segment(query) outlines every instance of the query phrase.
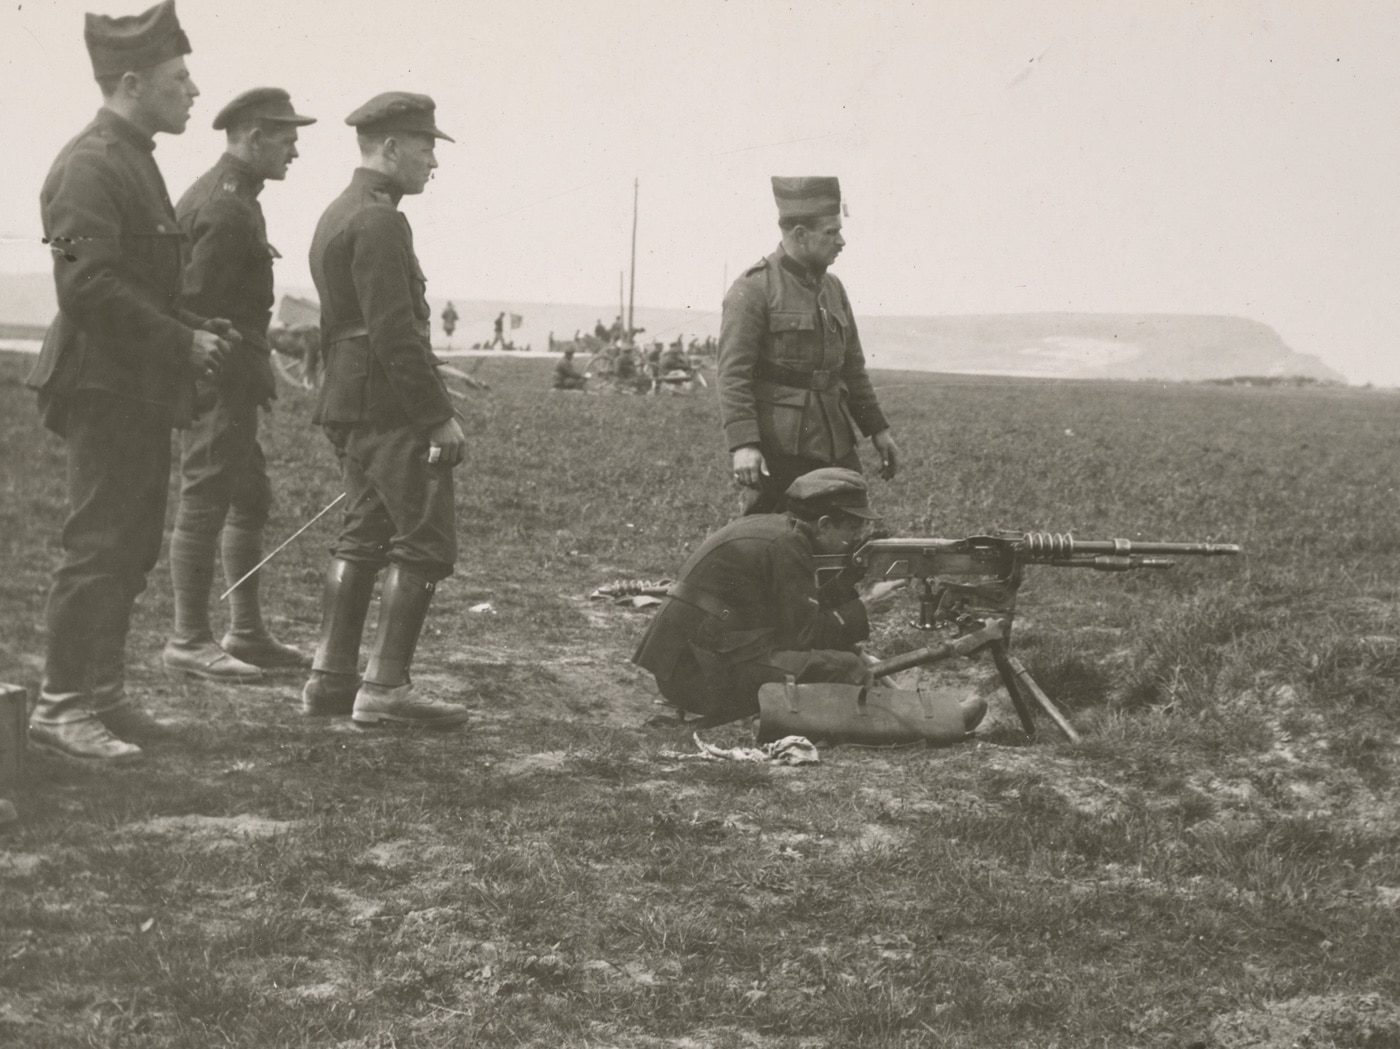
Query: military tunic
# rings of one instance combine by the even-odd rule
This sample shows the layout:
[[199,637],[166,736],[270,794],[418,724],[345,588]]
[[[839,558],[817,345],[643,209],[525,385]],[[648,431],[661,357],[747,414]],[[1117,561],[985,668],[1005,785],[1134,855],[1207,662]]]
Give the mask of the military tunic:
[[161,548],[169,475],[171,425],[187,425],[194,406],[193,329],[204,321],[181,307],[184,241],[154,156],[154,140],[128,121],[106,108],[57,155],[39,196],[43,229],[53,252],[58,311],[27,384],[37,389],[46,426],[65,437],[70,511],[62,532],[63,558],[46,606],[48,638],[43,694],[46,718],[59,722],[94,703],[89,691],[99,650],[115,659],[118,670],[132,598],[143,589]]
[[758,445],[771,472],[758,499],[747,508],[750,513],[777,509],[782,492],[795,477],[818,467],[835,465],[860,470],[856,433],[872,436],[888,428],[866,370],[864,354],[848,297],[840,281],[828,272],[811,270],[794,259],[781,247],[738,278],[724,298],[720,336],[717,386],[727,446],[731,452],[745,445]]
[[793,676],[799,681],[867,682],[865,663],[850,648],[870,634],[865,607],[849,586],[832,591],[817,588],[811,526],[789,515],[763,514],[739,518],[708,537],[682,567],[678,583],[668,595],[633,654],[633,662],[652,672],[663,695],[684,709],[711,717],[731,718],[757,712],[757,690],[762,683]]
[[332,554],[341,559],[379,565],[392,560],[434,581],[451,573],[456,556],[453,475],[446,463],[427,463],[429,430],[453,417],[453,408],[430,345],[426,282],[415,254],[409,224],[397,207],[401,195],[384,174],[362,167],[354,172],[350,186],[328,207],[317,225],[310,253],[310,268],[321,301],[321,334],[326,357],[324,381],[314,420],[323,425],[342,458],[348,502],[344,522]]
[[242,336],[242,344],[225,361],[212,391],[213,398],[183,437],[182,499],[199,498],[223,510],[232,505],[242,527],[262,528],[270,510],[272,494],[264,456],[257,439],[258,409],[276,398],[276,390],[267,337],[274,302],[273,263],[278,254],[268,241],[264,216],[258,200],[264,181],[243,161],[227,153],[184,192],[175,212],[190,245],[190,260],[183,279],[185,301],[199,313],[229,319]]
[[141,405],[148,418],[180,426],[188,425],[193,406],[193,374],[189,363],[194,330],[204,321],[181,307],[181,279],[186,257],[184,240],[154,155],[154,140],[130,122],[104,107],[92,122],[59,153],[46,178],[40,197],[43,230],[54,256],[54,274],[59,312],[49,329],[28,384],[39,391],[47,425],[62,434],[65,420],[64,402],[78,390],[101,391]]

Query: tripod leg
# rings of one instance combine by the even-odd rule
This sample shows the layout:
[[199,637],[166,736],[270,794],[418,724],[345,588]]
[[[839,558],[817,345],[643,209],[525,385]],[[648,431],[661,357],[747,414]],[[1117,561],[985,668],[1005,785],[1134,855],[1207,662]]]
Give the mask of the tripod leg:
[[996,641],[989,646],[997,669],[1027,736],[1033,740],[1037,733],[1031,706],[1022,689],[1004,641]]
[[1070,742],[1079,743],[1081,738],[1065,716],[1034,680],[1017,657],[1005,653],[1006,662],[1025,691],[1030,694]]

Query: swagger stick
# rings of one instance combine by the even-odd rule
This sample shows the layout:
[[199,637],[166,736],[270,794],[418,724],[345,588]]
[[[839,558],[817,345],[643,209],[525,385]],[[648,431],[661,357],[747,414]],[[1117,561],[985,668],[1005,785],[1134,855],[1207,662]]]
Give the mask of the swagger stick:
[[345,498],[345,493],[342,492],[318,513],[261,560],[258,564],[220,595],[220,600],[227,598],[233,591],[250,578],[283,549],[298,537]]

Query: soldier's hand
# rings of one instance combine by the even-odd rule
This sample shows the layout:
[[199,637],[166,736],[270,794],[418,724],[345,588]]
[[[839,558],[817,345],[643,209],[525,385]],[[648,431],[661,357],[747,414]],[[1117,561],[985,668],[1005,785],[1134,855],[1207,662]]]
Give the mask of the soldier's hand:
[[907,581],[903,579],[895,580],[882,580],[871,585],[860,594],[860,598],[865,605],[868,614],[878,614],[889,610],[895,603],[897,591],[905,587]]
[[465,453],[465,436],[455,416],[431,428],[428,434],[428,445],[427,458],[428,462],[454,468],[463,460]]
[[880,455],[882,463],[879,474],[884,480],[892,480],[897,470],[899,450],[891,432],[888,428],[874,435],[871,440],[875,448]]
[[225,357],[230,351],[229,343],[213,333],[205,330],[196,330],[193,334],[193,340],[190,353],[190,363],[197,382],[211,380],[218,376]]
[[223,318],[212,318],[207,320],[201,329],[210,332],[224,339],[235,351],[239,348],[243,341],[242,335],[233,325],[231,321]]
[[746,445],[735,449],[732,455],[732,463],[734,480],[743,486],[756,489],[760,487],[761,478],[769,473],[763,456],[757,445]]

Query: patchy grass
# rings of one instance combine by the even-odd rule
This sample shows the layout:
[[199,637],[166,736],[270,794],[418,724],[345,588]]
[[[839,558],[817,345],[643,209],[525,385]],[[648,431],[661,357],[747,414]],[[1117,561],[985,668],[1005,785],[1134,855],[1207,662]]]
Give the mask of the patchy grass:
[[[1392,477],[1400,442],[1400,399],[1365,391],[977,381],[883,375],[881,395],[907,453],[900,478],[874,492],[897,532],[955,536],[998,526],[1112,537],[1243,542],[1247,557],[1128,577],[1030,568],[1016,641],[1030,669],[1071,712],[1086,741],[1024,740],[1000,697],[978,742],[954,750],[827,748],[817,768],[789,769],[693,762],[683,730],[649,726],[654,690],[626,661],[645,617],[584,599],[603,581],[666,576],[734,507],[712,399],[548,395],[548,362],[486,361],[492,392],[464,405],[471,455],[458,474],[463,563],[438,593],[415,676],[474,711],[470,729],[454,735],[377,734],[299,717],[295,676],[241,689],[168,678],[158,668],[171,602],[163,564],[141,602],[130,645],[131,687],[182,732],[140,768],[92,772],[34,757],[20,827],[0,843],[0,1043],[30,1047],[345,1046],[807,1047],[986,1046],[1276,1049],[1297,1044],[1373,1049],[1400,1044],[1400,806],[1396,788],[1399,509]],[[63,510],[62,447],[39,429],[16,357],[0,357],[1,678],[35,687],[42,658],[42,611]],[[280,494],[270,534],[286,535],[339,492],[329,447],[305,425],[306,396],[286,393],[264,440]],[[283,553],[265,587],[275,628],[305,646],[314,639],[327,528],[319,527]],[[887,655],[922,642],[903,609],[880,624],[871,647]],[[945,683],[994,694],[989,667],[971,661],[936,672]],[[747,741],[738,725],[713,734],[725,745]]]

